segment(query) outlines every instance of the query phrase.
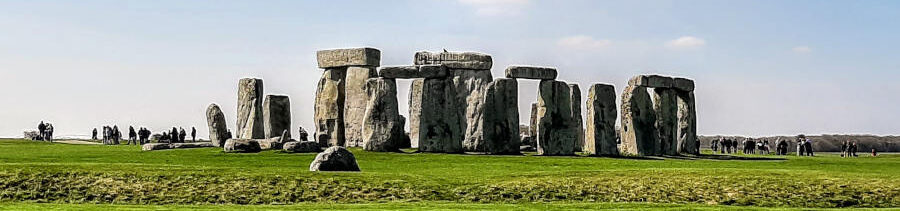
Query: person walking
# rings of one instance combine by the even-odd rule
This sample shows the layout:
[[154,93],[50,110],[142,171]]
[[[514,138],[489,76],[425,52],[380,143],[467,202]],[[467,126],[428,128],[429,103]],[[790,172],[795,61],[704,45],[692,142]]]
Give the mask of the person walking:
[[192,138],[192,142],[196,142],[196,131],[195,127],[191,127],[191,134],[190,134]]
[[92,140],[97,140],[97,136],[98,132],[96,128],[93,128],[92,133]]
[[129,135],[129,139],[126,145],[128,145],[132,144],[132,143],[136,145],[138,144],[137,139],[137,134],[133,127],[134,126],[129,126],[129,130],[128,135]]

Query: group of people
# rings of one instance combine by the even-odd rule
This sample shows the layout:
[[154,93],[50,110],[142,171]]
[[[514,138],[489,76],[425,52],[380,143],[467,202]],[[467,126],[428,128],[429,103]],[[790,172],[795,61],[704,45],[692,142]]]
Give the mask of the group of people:
[[733,140],[729,138],[720,138],[712,141],[711,146],[712,151],[717,152],[724,154],[728,154],[737,153],[738,143],[736,140]]
[[37,140],[48,141],[52,142],[53,140],[53,136],[54,128],[52,124],[48,122],[49,123],[43,123],[45,122],[41,121],[38,126],[39,136],[35,137]]
[[[855,142],[846,141],[842,141],[841,152],[841,157],[858,157],[857,153],[858,149],[857,143]],[[876,156],[877,154],[873,148],[872,152],[873,156]]]
[[152,133],[147,129],[143,127],[140,127],[136,132],[132,126],[129,126],[129,142],[125,144],[127,145],[133,143],[137,145],[142,145],[146,143],[149,143],[149,137],[150,137]]
[[711,143],[711,148],[714,152],[718,152],[724,154],[731,154],[738,153],[738,149],[745,154],[769,154],[770,152],[769,141],[764,139],[765,140],[755,140],[751,138],[748,138],[740,142],[732,139],[723,137],[718,139],[714,139]]
[[[160,142],[167,141],[165,142],[172,143],[185,143],[187,134],[184,128],[180,128],[173,127],[171,131],[163,132],[159,139]],[[191,134],[190,132],[192,142],[196,142],[196,130],[193,126],[191,129]]]
[[803,136],[802,134],[797,136],[797,155],[800,156],[814,156],[813,150],[812,147],[812,141],[804,135]]
[[[103,144],[111,145],[112,144],[118,145],[121,138],[121,133],[117,126],[115,125],[111,127],[109,126],[103,126],[102,129],[102,139],[101,139]],[[98,132],[96,128],[94,128],[92,132],[92,140],[96,140],[98,139],[97,134],[98,136]]]

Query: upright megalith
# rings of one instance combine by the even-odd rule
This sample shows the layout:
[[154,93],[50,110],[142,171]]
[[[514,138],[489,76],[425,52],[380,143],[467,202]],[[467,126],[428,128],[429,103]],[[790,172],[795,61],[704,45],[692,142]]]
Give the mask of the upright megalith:
[[593,84],[589,90],[586,105],[586,122],[587,124],[583,151],[592,155],[607,156],[618,155],[617,142],[616,144],[617,133],[615,126],[615,121],[617,117],[616,102],[616,93],[613,85],[603,84]]
[[314,119],[316,127],[316,139],[321,145],[340,146],[362,146],[362,126],[367,98],[365,88],[366,80],[378,76],[375,68],[380,65],[380,51],[373,48],[352,48],[348,49],[340,49],[322,50],[317,52],[317,60],[319,68],[325,69],[319,82],[316,94]]
[[365,108],[368,97],[365,88],[367,80],[378,76],[375,67],[369,66],[353,66],[346,69],[345,84],[344,88],[345,92],[344,108],[343,112],[344,116],[345,143],[344,146],[349,147],[362,147],[362,130],[363,120],[365,112]]
[[395,79],[377,78],[367,80],[367,86],[368,100],[364,117],[363,133],[363,148],[368,151],[390,152],[399,151],[399,147],[404,144],[400,143],[409,140],[405,133],[404,128],[405,121],[403,117],[399,115],[396,86]]
[[[433,65],[440,64],[448,68],[452,83],[455,95],[453,104],[457,107],[457,118],[463,131],[468,131],[470,123],[473,123],[478,120],[476,116],[480,113],[484,87],[493,80],[490,70],[492,66],[492,57],[486,54],[473,52],[432,52],[422,51],[416,53],[414,57],[414,65]],[[462,136],[457,142],[462,142],[463,138]]]
[[677,148],[676,129],[677,123],[677,105],[675,99],[675,91],[670,88],[659,88],[654,88],[653,91],[655,97],[654,106],[654,110],[656,113],[656,117],[657,140],[659,143],[659,149],[658,153],[666,155],[678,155]]
[[463,152],[462,141],[464,133],[464,129],[458,116],[459,112],[454,100],[456,92],[451,81],[445,78],[437,78],[435,79],[427,79],[421,80],[421,90],[410,98],[418,99],[410,108],[419,110],[415,116],[411,110],[411,118],[416,118],[418,122],[410,125],[417,132],[413,138],[418,141],[418,150],[421,152],[431,152],[458,153]]
[[574,119],[572,115],[571,96],[569,87],[565,82],[550,80],[542,80],[539,85],[537,123],[537,151],[539,155],[574,155],[574,146],[577,136],[574,125]]
[[694,94],[694,84],[693,80],[682,78],[675,78],[674,89],[675,89],[677,105],[677,114],[678,124],[676,130],[677,144],[679,153],[690,154],[696,155],[700,153],[699,149],[700,145],[696,130],[696,112]]
[[208,106],[206,114],[207,116],[208,128],[210,141],[217,147],[222,147],[225,141],[231,138],[228,133],[227,124],[224,114],[221,110],[218,105],[213,103]]
[[262,110],[263,92],[263,83],[262,79],[254,78],[244,78],[239,81],[238,92],[237,122],[236,135],[237,138],[246,139],[254,139],[265,138]]
[[574,151],[579,152],[583,151],[584,142],[585,140],[584,127],[582,115],[581,98],[581,92],[579,86],[576,84],[569,84],[570,93],[572,109],[571,110],[574,122],[576,134],[576,139]]
[[345,69],[326,69],[319,81],[316,94],[315,103],[314,119],[316,128],[315,137],[317,142],[323,146],[343,146],[345,140],[344,121],[344,106],[345,94],[344,90],[345,82],[344,84]]
[[[629,85],[623,90],[621,108],[621,138],[620,153],[630,155],[656,155],[659,145],[657,141],[656,126],[656,113],[653,108],[653,103],[646,86],[642,86],[638,83],[629,82]],[[632,79],[632,81],[639,80],[639,76]]]
[[284,131],[289,131],[291,128],[291,122],[290,101],[288,96],[282,95],[266,95],[263,105],[263,117],[265,136],[267,138],[282,136],[287,136],[284,138],[290,138],[290,133],[283,134]]
[[531,137],[530,143],[525,143],[523,140],[523,144],[526,145],[537,146],[535,145],[537,130],[537,120],[538,104],[536,103],[532,103],[531,105],[531,109],[529,125],[529,133]]
[[477,152],[485,152],[491,154],[520,154],[520,148],[521,140],[519,132],[519,118],[517,106],[517,94],[518,92],[516,79],[500,78],[490,83],[485,89],[481,112],[477,116],[478,121],[470,127],[466,137],[463,143],[466,151]]

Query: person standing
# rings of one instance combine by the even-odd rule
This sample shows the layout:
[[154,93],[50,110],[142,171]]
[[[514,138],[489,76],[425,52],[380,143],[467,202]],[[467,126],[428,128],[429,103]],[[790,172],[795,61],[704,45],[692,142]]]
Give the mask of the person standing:
[[308,141],[308,133],[304,128],[300,127],[299,128],[299,137],[300,141]]
[[195,127],[192,127],[191,130],[191,134],[190,134],[192,138],[192,142],[196,142],[196,131]]
[[42,120],[38,125],[39,137],[40,140],[44,140],[45,134],[46,126]]
[[179,135],[179,139],[180,143],[184,143],[185,142],[186,134],[186,130],[185,132],[184,128],[180,128],[178,135]]
[[807,138],[806,137],[805,144],[805,145],[807,156],[814,156],[812,148],[812,144],[811,139]]
[[133,127],[134,126],[129,126],[129,130],[128,135],[129,135],[129,139],[126,145],[128,145],[132,144],[132,143],[136,145],[138,144],[137,139],[137,134]]
[[52,124],[48,123],[46,125],[46,135],[45,139],[48,141],[52,142],[53,138],[53,134],[54,128]]
[[92,133],[92,140],[97,140],[97,134],[98,132],[96,128],[93,128]]
[[178,140],[179,135],[178,131],[176,127],[173,127],[169,134],[170,134],[170,143],[174,143],[179,141]]

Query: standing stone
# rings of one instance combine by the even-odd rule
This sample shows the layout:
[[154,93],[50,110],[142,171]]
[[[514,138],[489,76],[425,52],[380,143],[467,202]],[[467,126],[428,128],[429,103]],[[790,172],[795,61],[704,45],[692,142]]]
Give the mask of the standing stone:
[[210,104],[206,112],[209,129],[209,136],[210,140],[214,145],[218,147],[222,147],[225,141],[231,138],[228,134],[227,123],[224,115],[218,105],[214,104]]
[[[408,109],[410,117],[409,119],[411,147],[416,147],[420,146],[418,137],[419,135],[420,120],[419,116],[421,116],[422,100],[423,87],[425,79],[416,79],[411,82],[409,93],[409,105]],[[452,118],[456,118],[454,111]]]
[[571,100],[572,109],[571,110],[574,121],[577,138],[576,139],[574,151],[579,152],[583,151],[584,142],[585,140],[584,131],[584,127],[582,115],[581,100],[581,94],[579,86],[576,84],[569,84]]
[[368,101],[364,118],[363,135],[364,149],[368,151],[390,152],[399,151],[399,145],[405,139],[404,124],[403,119],[399,114],[397,95],[396,84],[394,79],[374,78],[368,80],[367,85]]
[[315,159],[311,163],[309,167],[310,171],[361,171],[358,165],[354,155],[350,151],[343,147],[333,146],[328,148],[323,152],[318,154]]
[[677,105],[675,99],[675,90],[668,88],[654,88],[653,92],[656,100],[654,102],[654,110],[656,113],[656,119],[657,139],[660,148],[658,153],[666,155],[678,155],[677,147],[676,128],[678,124],[677,111]]
[[484,152],[492,154],[520,154],[519,148],[521,143],[521,138],[519,132],[519,118],[517,106],[518,100],[517,95],[518,91],[517,86],[517,80],[508,78],[500,78],[489,84],[485,90],[484,95],[483,109],[478,118],[476,124],[471,127],[463,144],[466,151],[479,152]]
[[[471,123],[473,124],[478,121],[477,116],[481,110],[481,103],[483,100],[483,91],[487,84],[491,82],[493,78],[490,71],[492,64],[492,57],[486,54],[471,52],[432,52],[422,51],[415,54],[414,61],[415,65],[430,65],[443,64],[452,74],[452,80],[456,95],[454,104],[457,108],[458,118],[461,125],[462,131],[468,131]],[[462,138],[456,141],[462,142]]]
[[[282,136],[284,131],[291,129],[291,123],[290,100],[288,96],[280,95],[266,95],[263,105],[263,119],[266,137],[267,138]],[[290,138],[290,133],[286,133],[284,138]]]
[[592,155],[609,156],[618,155],[616,139],[617,132],[615,126],[615,121],[617,117],[617,113],[615,100],[616,96],[614,86],[605,84],[595,84],[590,87],[586,104],[587,116],[587,127],[585,137],[584,151]]
[[252,78],[244,78],[239,81],[238,94],[237,125],[237,132],[236,137],[244,139],[254,139],[265,138],[262,110],[263,84],[262,79]]
[[316,94],[314,119],[316,126],[315,138],[317,142],[323,146],[343,146],[345,142],[344,119],[344,110],[345,94],[344,90],[345,84],[344,80],[346,73],[346,68],[335,68],[333,69],[326,69],[319,81]]
[[699,139],[697,138],[696,125],[696,114],[695,101],[693,92],[694,88],[694,84],[692,80],[681,78],[675,78],[676,99],[678,107],[677,119],[678,118],[677,134],[678,144],[678,153],[699,155]]
[[435,78],[414,81],[410,108],[412,117],[417,122],[411,125],[411,129],[416,131],[415,135],[410,135],[418,141],[418,151],[423,152],[463,153],[462,141],[464,129],[462,126],[459,118],[455,99],[456,93],[452,82],[448,79]]
[[538,121],[537,132],[537,151],[539,155],[574,155],[574,146],[577,136],[575,129],[574,120],[571,110],[572,109],[570,91],[568,86],[564,81],[544,80],[539,83],[538,112],[537,117]]
[[628,155],[655,155],[658,148],[656,129],[655,127],[656,119],[652,101],[646,87],[640,86],[630,85],[625,88],[622,95],[621,114],[621,138],[620,153]]
[[345,147],[362,147],[362,134],[363,118],[365,114],[365,109],[368,98],[365,88],[367,79],[377,77],[377,70],[373,67],[347,67],[346,74],[344,112]]
[[523,141],[522,145],[527,145],[536,146],[537,124],[537,120],[538,104],[536,103],[532,103],[531,105],[531,109],[529,131],[531,137],[531,141],[527,143]]

